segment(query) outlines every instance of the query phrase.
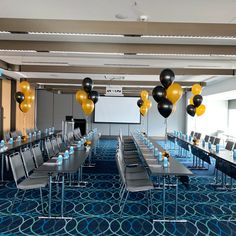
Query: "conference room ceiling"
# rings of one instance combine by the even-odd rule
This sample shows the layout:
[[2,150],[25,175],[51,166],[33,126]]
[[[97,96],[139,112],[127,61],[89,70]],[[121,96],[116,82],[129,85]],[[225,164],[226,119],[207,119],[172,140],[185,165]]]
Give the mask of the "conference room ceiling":
[[[122,86],[127,94],[132,94],[146,86],[150,90],[157,82],[160,71],[165,68],[172,68],[176,75],[176,81],[181,82],[183,86],[188,87],[195,82],[202,82],[202,85],[213,83],[230,78],[235,75],[236,56],[236,7],[236,1],[197,1],[192,0],[174,1],[140,1],[86,0],[66,1],[36,1],[32,0],[26,1],[24,6],[18,1],[1,0],[0,6],[2,10],[0,14],[0,58],[5,66],[4,74],[17,79],[26,78],[35,85],[43,85],[47,88],[54,91],[58,90],[66,92],[73,92],[81,86],[81,80],[86,77],[91,77],[103,92],[106,85],[112,84]],[[146,22],[139,22],[143,15],[148,17]]]

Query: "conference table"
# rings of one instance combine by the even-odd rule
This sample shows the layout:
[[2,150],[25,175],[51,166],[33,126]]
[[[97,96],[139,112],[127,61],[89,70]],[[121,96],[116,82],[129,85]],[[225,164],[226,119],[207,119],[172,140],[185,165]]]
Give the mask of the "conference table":
[[8,143],[5,144],[5,148],[0,151],[1,157],[1,182],[4,182],[4,160],[6,163],[7,169],[9,169],[9,163],[7,158],[6,160],[7,155],[8,155],[11,153],[15,152],[21,148],[26,146],[31,145],[31,146],[36,143],[40,142],[44,140],[60,133],[61,132],[60,130],[56,130],[56,131],[49,133],[42,133],[39,135],[33,136],[24,140],[19,141],[15,140],[12,144]]
[[[46,162],[37,169],[37,172],[44,172],[48,173],[49,177],[49,187],[48,210],[48,216],[44,215],[39,217],[39,218],[60,219],[72,219],[72,217],[65,217],[64,214],[64,203],[65,181],[65,175],[70,174],[68,175],[74,174],[78,174],[77,186],[72,186],[75,187],[80,187],[81,176],[82,174],[80,171],[87,158],[91,155],[92,149],[92,148],[96,146],[96,143],[100,137],[101,136],[97,135],[92,138],[90,146],[86,147],[83,146],[79,148],[74,148],[74,153],[70,155],[68,159],[63,159],[62,164],[58,166],[57,157],[54,157]],[[61,209],[60,216],[52,216],[51,210],[52,198],[52,184],[54,183],[58,184],[59,182],[61,185]],[[53,176],[57,176],[59,178],[55,180],[53,180]]]
[[[168,160],[169,162],[169,166],[167,167],[163,167],[163,161],[159,161],[154,155],[154,152],[147,147],[136,133],[132,133],[132,136],[138,150],[141,155],[144,162],[144,164],[148,169],[150,177],[158,177],[158,178],[162,177],[163,181],[162,185],[163,195],[162,202],[163,206],[163,210],[162,214],[164,222],[165,221],[166,217],[166,212],[165,208],[166,204],[165,198],[166,196],[166,178],[173,177],[175,177],[175,184],[172,186],[175,186],[175,221],[177,220],[178,200],[178,178],[181,177],[186,177],[191,176],[194,174],[192,172],[181,163],[177,160],[170,156],[169,156]],[[148,139],[153,143],[154,147],[158,149],[160,153],[161,152],[167,151],[159,145],[153,138]]]
[[[228,175],[233,178],[236,179],[236,158],[233,157],[233,152],[225,149],[220,149],[217,153],[215,147],[211,147],[210,150],[207,144],[203,146],[201,141],[198,145],[196,145],[182,138],[177,136],[170,133],[167,134],[169,140],[170,137],[170,141],[180,143],[184,143],[190,147],[191,147],[191,151],[193,155],[195,155],[200,159],[210,164],[210,157],[212,157],[216,160],[216,164],[215,165],[216,169],[220,171],[224,174]],[[216,183],[217,185],[218,172],[216,172]],[[223,182],[223,177],[222,180]]]

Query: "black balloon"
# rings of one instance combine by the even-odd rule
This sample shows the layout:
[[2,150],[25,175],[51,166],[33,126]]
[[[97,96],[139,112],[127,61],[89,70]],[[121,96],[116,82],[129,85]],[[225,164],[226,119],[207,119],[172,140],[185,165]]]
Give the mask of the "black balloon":
[[93,82],[91,78],[87,77],[84,79],[83,78],[82,84],[83,88],[87,93],[91,92],[93,86]]
[[196,107],[193,105],[189,104],[186,109],[188,114],[194,117],[196,112]]
[[169,116],[172,112],[173,106],[172,102],[165,98],[164,98],[158,103],[158,107],[157,105],[159,113],[165,118],[168,118]]
[[24,101],[25,97],[23,93],[19,91],[15,93],[15,98],[16,102],[18,102],[20,104]]
[[141,107],[143,104],[144,103],[142,99],[139,99],[137,102],[138,107]]
[[94,103],[94,104],[97,103],[99,95],[100,94],[96,91],[92,91],[88,94],[88,98],[92,100]]
[[164,87],[160,86],[157,86],[153,89],[152,94],[152,95],[155,101],[158,103],[164,98],[166,97],[166,91]]
[[195,95],[193,98],[193,103],[195,107],[198,107],[202,104],[203,98],[201,95]]
[[161,72],[160,77],[160,81],[161,83],[166,89],[173,83],[175,76],[173,71],[169,69],[165,69]]

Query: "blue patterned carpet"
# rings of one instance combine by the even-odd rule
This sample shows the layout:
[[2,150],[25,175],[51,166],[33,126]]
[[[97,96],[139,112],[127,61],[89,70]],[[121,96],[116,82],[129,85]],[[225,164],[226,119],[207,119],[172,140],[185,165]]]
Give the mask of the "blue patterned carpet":
[[[211,185],[214,181],[213,177],[209,172],[207,176],[196,175],[190,179],[190,188],[186,189],[184,186],[180,185],[179,190],[179,207],[178,211],[179,219],[186,219],[187,223],[177,223],[157,222],[153,223],[153,219],[161,219],[162,204],[162,192],[157,190],[154,193],[154,210],[156,213],[153,217],[147,208],[147,201],[143,193],[131,194],[126,205],[122,218],[118,214],[119,192],[120,188],[119,179],[117,172],[115,160],[115,156],[116,140],[101,140],[97,155],[93,156],[93,160],[97,163],[95,168],[85,168],[84,176],[84,180],[88,181],[87,188],[75,188],[77,189],[66,188],[65,195],[65,215],[74,218],[71,220],[45,220],[37,218],[41,213],[39,191],[31,191],[27,192],[26,197],[21,205],[17,204],[14,208],[12,216],[8,213],[16,190],[14,182],[12,182],[0,187],[0,234],[3,235],[182,235],[228,235],[236,235],[236,221],[234,217],[236,210],[236,191],[216,191]],[[167,214],[172,214],[174,210],[174,191],[171,189],[167,189],[166,199],[167,203]],[[53,212],[60,212],[60,192],[57,192],[55,187],[53,194]],[[47,208],[47,189],[44,190],[45,207]]]

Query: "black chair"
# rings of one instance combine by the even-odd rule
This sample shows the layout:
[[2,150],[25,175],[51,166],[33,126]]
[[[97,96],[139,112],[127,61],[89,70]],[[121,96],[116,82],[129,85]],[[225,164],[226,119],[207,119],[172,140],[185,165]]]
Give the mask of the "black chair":
[[194,135],[194,131],[191,131],[190,136],[193,137]]
[[7,143],[10,139],[12,137],[10,136],[10,132],[8,131],[7,131],[5,132],[4,133],[4,139]]
[[210,142],[212,145],[214,143],[215,137],[211,136],[210,137],[209,143]]
[[216,145],[220,143],[220,138],[215,138],[213,145]]
[[208,136],[210,135],[205,135],[204,141],[207,142],[208,142],[210,137]]
[[201,138],[201,133],[197,133],[196,138],[199,139]]
[[235,142],[229,141],[228,141],[225,147],[226,150],[232,151],[233,148],[235,144],[233,143]]

